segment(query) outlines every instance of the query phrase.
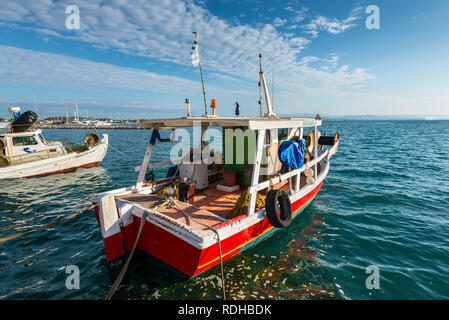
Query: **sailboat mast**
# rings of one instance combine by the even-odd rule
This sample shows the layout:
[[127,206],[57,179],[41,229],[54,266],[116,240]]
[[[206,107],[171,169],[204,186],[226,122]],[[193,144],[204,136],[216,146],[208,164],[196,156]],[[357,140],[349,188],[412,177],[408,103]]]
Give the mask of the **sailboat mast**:
[[64,97],[64,104],[66,115],[66,123],[68,123],[69,122],[68,117],[68,112],[66,100]]

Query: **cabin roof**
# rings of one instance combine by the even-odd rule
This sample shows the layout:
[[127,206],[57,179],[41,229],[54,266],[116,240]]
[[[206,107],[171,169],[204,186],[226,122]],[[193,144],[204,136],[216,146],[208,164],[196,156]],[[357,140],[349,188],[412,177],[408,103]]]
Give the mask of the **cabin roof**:
[[[1,134],[3,136],[9,136],[13,137],[20,136],[31,136],[36,135],[42,133],[42,130],[40,129],[31,129],[33,130],[29,130],[21,132],[7,132],[7,131]],[[0,122],[0,129],[4,129],[7,127],[2,127]]]
[[249,117],[212,117],[204,116],[202,117],[189,117],[166,119],[142,120],[140,123],[143,128],[147,128],[154,129],[170,127],[190,127],[195,125],[204,124],[215,127],[237,127],[244,126],[254,130],[264,129],[287,128],[306,127],[321,126],[321,120],[316,120],[312,118],[293,118],[289,117],[277,118]]

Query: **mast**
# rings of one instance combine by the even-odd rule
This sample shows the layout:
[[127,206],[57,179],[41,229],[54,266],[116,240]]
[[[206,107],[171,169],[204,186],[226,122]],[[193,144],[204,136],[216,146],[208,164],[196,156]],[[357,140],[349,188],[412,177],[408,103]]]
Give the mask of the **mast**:
[[[260,117],[263,117],[262,104],[262,91],[261,82],[262,84],[261,76],[259,76],[259,84],[258,82],[259,90],[259,101],[258,101],[260,112]],[[262,57],[260,53],[259,55],[259,62],[260,70],[262,70]]]
[[75,116],[75,121],[79,121],[78,106],[76,102],[75,104],[75,108],[74,112]]
[[64,103],[66,114],[66,122],[67,124],[69,122],[68,117],[69,119],[68,115],[68,112],[66,100],[64,97]]
[[262,70],[262,65],[261,61],[262,57],[262,54],[259,54],[260,62],[260,72],[259,72],[261,80],[261,83],[263,87],[265,97],[267,108],[267,113],[264,115],[267,117],[276,117],[276,115],[273,110],[270,99],[270,97],[267,86],[263,69]]
[[198,40],[198,36],[197,32],[193,32],[194,36],[195,36],[194,41],[192,48],[192,52],[191,56],[192,60],[192,64],[195,65],[198,63],[200,70],[201,79],[202,85],[203,96],[205,109],[205,115],[207,115],[207,104],[206,99],[204,82],[203,77],[202,66],[200,60],[200,56]]
[[274,45],[275,41],[273,41],[273,74],[270,76],[272,76],[271,85],[271,105],[273,108],[274,104]]

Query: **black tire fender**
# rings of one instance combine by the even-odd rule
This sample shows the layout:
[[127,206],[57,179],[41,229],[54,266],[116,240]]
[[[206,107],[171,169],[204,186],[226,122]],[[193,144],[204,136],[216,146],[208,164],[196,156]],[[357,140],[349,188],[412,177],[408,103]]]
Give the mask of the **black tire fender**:
[[[292,208],[290,199],[286,192],[282,190],[273,189],[269,191],[266,197],[265,211],[269,222],[275,227],[280,228],[285,228],[289,226],[292,220]],[[277,213],[280,211],[280,214]]]

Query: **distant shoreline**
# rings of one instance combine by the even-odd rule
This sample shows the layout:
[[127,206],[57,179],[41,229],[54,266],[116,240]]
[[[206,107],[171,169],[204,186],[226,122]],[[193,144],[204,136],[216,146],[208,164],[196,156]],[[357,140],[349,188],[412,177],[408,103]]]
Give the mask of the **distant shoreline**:
[[50,124],[46,125],[41,125],[35,126],[41,129],[81,129],[79,130],[97,129],[106,130],[104,129],[117,130],[145,130],[147,129],[143,128],[139,125],[122,125],[118,124],[116,125],[98,126],[94,126],[74,125],[70,125],[64,124],[60,125],[54,124]]

